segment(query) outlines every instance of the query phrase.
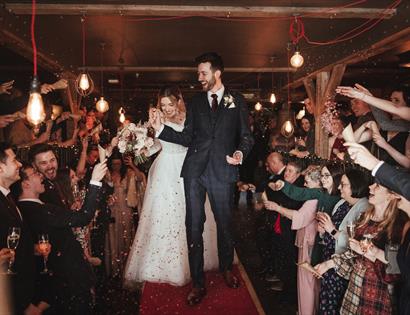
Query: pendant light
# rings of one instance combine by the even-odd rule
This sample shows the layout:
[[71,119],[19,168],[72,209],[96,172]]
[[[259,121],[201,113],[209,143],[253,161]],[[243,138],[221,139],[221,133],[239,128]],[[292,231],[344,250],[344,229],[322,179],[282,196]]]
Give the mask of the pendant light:
[[[289,138],[293,135],[294,131],[293,119],[291,119],[290,110],[291,101],[290,100],[290,74],[288,69],[287,74],[287,105],[287,119],[283,124],[281,128],[281,133],[284,137]],[[288,54],[288,58],[287,59],[289,63],[290,45],[288,45],[287,54]]]
[[26,115],[27,115],[27,120],[34,126],[34,130],[38,131],[40,123],[43,122],[46,116],[44,108],[44,104],[42,98],[40,90],[41,90],[41,85],[37,75],[37,48],[35,38],[35,25],[36,5],[36,1],[32,0],[32,8],[31,31],[31,37],[33,52],[33,79],[30,85],[30,92]]
[[304,61],[304,59],[299,50],[297,46],[293,55],[290,60],[290,62],[291,66],[295,68],[299,68],[303,65]]
[[119,114],[119,119],[120,123],[124,124],[122,123],[124,123],[126,118],[125,117],[125,111],[123,107],[121,107],[118,112]]
[[104,92],[103,69],[103,54],[105,46],[105,42],[100,44],[101,50],[100,62],[101,66],[101,95],[100,99],[96,102],[96,108],[98,112],[104,113],[108,111],[109,110],[109,106],[108,102],[104,99]]
[[259,102],[257,102],[254,107],[256,111],[260,111],[262,108],[263,107],[261,103]]
[[92,92],[94,88],[94,83],[91,77],[85,68],[86,60],[85,38],[85,26],[86,20],[84,15],[81,19],[82,31],[82,46],[83,64],[82,71],[78,76],[75,82],[75,84],[76,90],[78,94],[84,97],[87,96],[92,93]]
[[271,88],[272,88],[270,97],[270,101],[272,104],[276,103],[276,96],[274,92],[274,75],[273,62],[276,57],[275,56],[271,56],[270,61],[272,65],[271,82]]
[[303,64],[304,63],[304,59],[301,53],[300,52],[298,45],[300,39],[302,39],[305,35],[304,25],[302,21],[296,13],[293,21],[292,21],[290,25],[289,34],[293,44],[294,48],[294,53],[290,59],[290,63],[292,67],[296,68],[300,68]]

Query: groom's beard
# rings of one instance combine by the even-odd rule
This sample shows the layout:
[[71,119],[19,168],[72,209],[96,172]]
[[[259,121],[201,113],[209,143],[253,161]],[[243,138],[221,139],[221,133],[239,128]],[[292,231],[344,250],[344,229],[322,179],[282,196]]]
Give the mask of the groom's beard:
[[216,80],[214,76],[211,76],[213,77],[209,80],[211,81],[206,81],[206,84],[204,85],[202,85],[203,91],[208,91],[212,90],[212,89],[215,85],[216,84]]

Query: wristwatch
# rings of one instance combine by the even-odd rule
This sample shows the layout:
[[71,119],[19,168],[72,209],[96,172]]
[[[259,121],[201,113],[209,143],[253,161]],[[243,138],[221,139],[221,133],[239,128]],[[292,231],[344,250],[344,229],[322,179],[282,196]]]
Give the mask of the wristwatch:
[[333,229],[330,233],[333,237],[337,234],[338,231],[335,229]]

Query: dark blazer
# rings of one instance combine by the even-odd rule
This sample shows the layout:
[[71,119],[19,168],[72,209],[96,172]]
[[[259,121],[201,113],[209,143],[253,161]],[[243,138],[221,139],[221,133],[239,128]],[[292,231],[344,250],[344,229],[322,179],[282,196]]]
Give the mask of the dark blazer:
[[57,184],[47,179],[44,179],[44,182],[45,192],[40,195],[40,200],[44,202],[44,203],[56,205],[66,209],[68,209],[65,198],[59,190]]
[[375,177],[382,185],[392,190],[406,198],[408,200],[410,200],[410,174],[408,171],[401,169],[397,169],[387,163],[383,163],[377,171]]
[[234,99],[233,104],[225,106],[224,96],[220,101],[216,113],[212,113],[206,92],[202,92],[193,97],[187,106],[187,114],[184,128],[182,132],[178,132],[166,125],[159,136],[162,140],[180,144],[189,148],[181,172],[181,176],[187,179],[198,178],[204,171],[208,164],[221,182],[236,182],[239,178],[238,166],[229,165],[226,161],[226,155],[230,156],[237,150],[242,151],[244,160],[255,142],[254,141],[248,125],[248,110],[243,96],[237,93],[232,93],[225,89],[224,95],[232,95]]
[[21,233],[18,246],[15,253],[15,261],[12,269],[16,272],[16,275],[9,275],[12,288],[12,295],[14,307],[14,314],[22,314],[24,310],[33,300],[34,295],[35,277],[34,243],[26,220],[23,214],[23,222],[6,197],[0,191],[0,248],[7,248],[7,238],[9,227],[21,227]]
[[64,286],[68,286],[69,290],[73,292],[83,292],[90,289],[92,285],[91,271],[88,262],[85,261],[80,243],[76,239],[71,228],[84,226],[91,222],[94,216],[96,208],[96,199],[99,191],[99,187],[94,185],[90,185],[81,211],[73,211],[50,204],[41,204],[31,201],[22,201],[17,203],[30,227],[33,237],[37,237],[40,233],[47,233],[52,246],[52,250],[49,256],[48,263],[49,268]]

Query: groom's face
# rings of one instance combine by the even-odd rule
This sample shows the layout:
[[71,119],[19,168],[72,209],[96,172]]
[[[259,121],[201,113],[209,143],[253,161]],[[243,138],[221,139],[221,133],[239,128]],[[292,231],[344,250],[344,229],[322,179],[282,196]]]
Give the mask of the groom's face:
[[216,83],[218,79],[219,80],[221,73],[218,69],[214,73],[211,68],[211,64],[208,62],[204,62],[206,63],[200,63],[198,66],[198,80],[201,84],[203,90],[206,91],[212,90]]

